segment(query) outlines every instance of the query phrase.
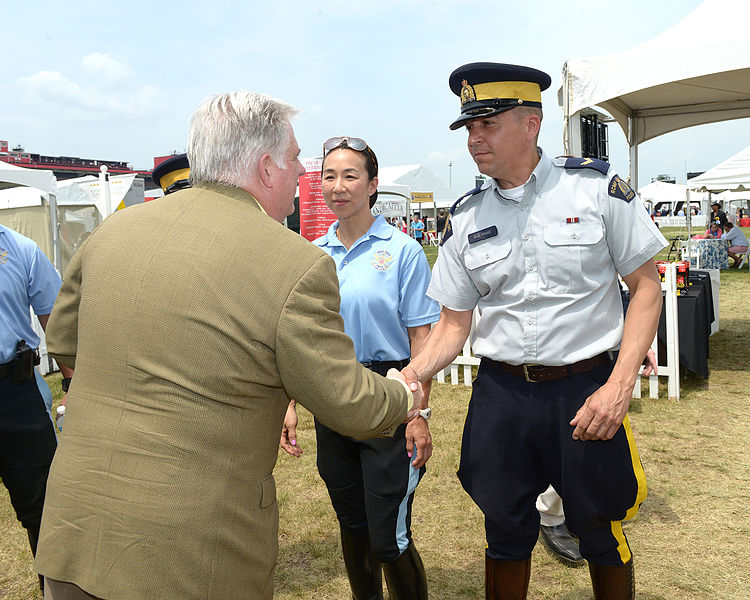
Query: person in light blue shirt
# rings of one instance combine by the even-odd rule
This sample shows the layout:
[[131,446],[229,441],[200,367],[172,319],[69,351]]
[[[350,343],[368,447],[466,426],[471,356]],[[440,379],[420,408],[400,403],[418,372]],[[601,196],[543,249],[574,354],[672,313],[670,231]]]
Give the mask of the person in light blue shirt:
[[[53,266],[34,241],[0,224],[0,477],[8,491],[18,519],[27,531],[32,553],[36,551],[48,472],[57,444],[55,431],[51,416],[52,397],[49,387],[34,367],[39,361],[37,352],[40,340],[31,324],[30,307],[34,311],[44,329],[61,284],[61,279]],[[63,373],[68,383],[73,371],[65,369]]]
[[424,235],[424,224],[416,213],[412,217],[412,221],[410,225],[413,235],[414,239],[421,245],[423,243]]
[[[341,312],[347,334],[352,338],[359,362],[377,372],[385,373],[388,368],[402,369],[422,345],[440,312],[438,304],[425,295],[432,275],[425,254],[417,242],[388,224],[383,216],[373,217],[370,211],[377,197],[377,159],[367,143],[358,138],[336,137],[325,142],[322,181],[323,199],[338,219],[315,244],[331,256],[336,264],[341,294]],[[359,441],[336,433],[316,420],[318,470],[327,486],[340,525],[343,556],[354,600],[382,599],[381,564],[391,598],[427,599],[427,587],[424,567],[412,539],[410,527],[414,493],[432,451],[431,437],[427,423],[431,413],[427,406],[429,388],[427,384],[419,418],[397,428],[390,437],[375,440]],[[296,415],[292,400],[285,424],[281,446],[291,454],[299,457],[303,451],[296,443]]]

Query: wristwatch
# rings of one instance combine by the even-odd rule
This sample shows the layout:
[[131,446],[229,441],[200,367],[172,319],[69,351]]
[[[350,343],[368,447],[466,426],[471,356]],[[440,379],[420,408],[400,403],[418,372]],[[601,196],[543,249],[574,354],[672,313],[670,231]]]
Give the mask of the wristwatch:
[[62,391],[66,393],[68,392],[71,381],[72,378],[62,378],[61,383],[61,387]]
[[426,421],[429,421],[431,417],[431,408],[427,407],[429,408],[419,410],[419,416],[423,417]]

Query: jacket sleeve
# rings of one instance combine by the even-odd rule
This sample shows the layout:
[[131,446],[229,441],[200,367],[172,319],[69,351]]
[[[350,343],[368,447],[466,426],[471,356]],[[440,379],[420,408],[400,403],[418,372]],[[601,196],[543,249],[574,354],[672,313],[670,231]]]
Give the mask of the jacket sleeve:
[[48,352],[58,363],[74,369],[77,352],[78,317],[82,272],[82,260],[86,243],[74,255],[65,271],[63,281],[48,322],[45,332]]
[[343,434],[358,438],[377,437],[387,430],[393,429],[404,420],[409,407],[406,392],[399,382],[386,379],[361,366],[357,361],[352,341],[344,332],[343,321],[339,313],[340,300],[335,265],[329,256],[321,256],[298,280],[288,297],[281,312],[277,331],[276,356],[280,377],[288,395],[311,411],[322,423]]

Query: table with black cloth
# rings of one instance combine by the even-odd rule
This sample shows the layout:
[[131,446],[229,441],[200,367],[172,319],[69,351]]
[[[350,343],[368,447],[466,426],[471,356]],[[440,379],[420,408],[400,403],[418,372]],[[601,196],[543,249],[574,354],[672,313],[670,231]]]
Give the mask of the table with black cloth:
[[[689,280],[690,284],[687,294],[679,296],[677,300],[679,343],[679,353],[680,365],[690,371],[704,378],[708,378],[709,337],[714,316],[711,282],[709,272],[698,270],[690,271]],[[666,351],[665,341],[666,337],[666,307],[663,305],[658,328],[659,352],[660,356],[664,356]]]

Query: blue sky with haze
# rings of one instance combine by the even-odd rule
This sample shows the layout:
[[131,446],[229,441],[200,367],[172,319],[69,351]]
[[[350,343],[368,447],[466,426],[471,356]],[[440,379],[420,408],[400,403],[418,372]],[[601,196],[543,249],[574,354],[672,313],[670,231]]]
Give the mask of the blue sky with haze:
[[[593,3],[567,3],[544,0],[523,2],[395,1],[362,2],[337,0],[257,2],[199,2],[161,3],[136,0],[122,3],[54,2],[8,2],[3,8],[4,59],[0,87],[0,138],[36,153],[129,161],[135,168],[150,169],[155,156],[184,150],[189,117],[203,98],[210,94],[241,89],[261,91],[281,98],[302,109],[294,125],[304,158],[318,154],[323,140],[336,134],[364,137],[373,147],[382,166],[423,163],[447,183],[452,162],[452,186],[457,195],[472,187],[476,169],[466,149],[466,130],[449,131],[448,125],[459,113],[459,102],[446,85],[449,73],[460,64],[483,60],[523,64],[543,69],[552,76],[552,87],[542,95],[546,113],[539,142],[551,155],[562,154],[562,113],[556,102],[564,60],[624,51],[657,35],[690,13],[701,0],[603,0]],[[640,185],[661,173],[670,173],[684,183],[685,171],[706,170],[750,144],[750,119],[685,129],[647,142],[640,149]],[[610,161],[627,176],[626,140],[615,123],[610,126]]]

